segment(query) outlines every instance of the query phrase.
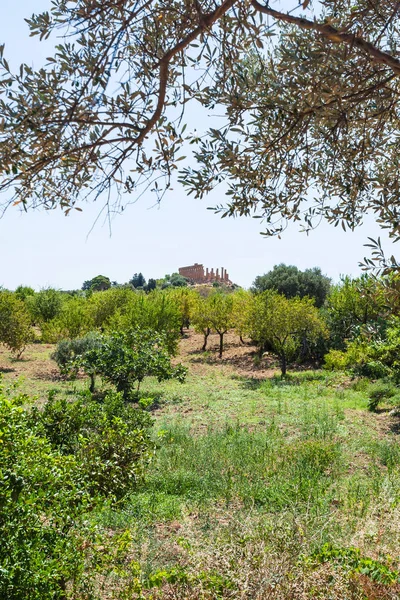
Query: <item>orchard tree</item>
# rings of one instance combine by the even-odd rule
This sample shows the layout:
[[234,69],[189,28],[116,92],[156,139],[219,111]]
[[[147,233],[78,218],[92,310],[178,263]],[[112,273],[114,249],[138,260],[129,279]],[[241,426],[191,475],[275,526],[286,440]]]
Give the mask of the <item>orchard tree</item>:
[[183,328],[189,328],[192,317],[193,311],[199,297],[198,293],[192,289],[185,287],[179,287],[168,290],[168,293],[179,309],[181,316],[181,321],[180,332],[183,336]]
[[317,307],[321,307],[323,305],[330,288],[330,279],[325,275],[323,275],[320,268],[316,267],[302,271],[295,266],[291,265],[279,264],[266,274],[255,278],[253,285],[253,291],[260,292],[270,289],[274,290],[288,298],[301,297],[299,298],[308,297],[313,298]]
[[[201,197],[225,180],[228,204],[216,208],[224,215],[248,215],[264,218],[266,235],[279,234],[290,221],[297,221],[308,231],[323,218],[346,229],[358,226],[368,211],[396,239],[399,232],[399,127],[400,24],[398,0],[313,0],[287,0],[283,8],[269,0],[124,0],[53,0],[50,10],[27,19],[31,35],[57,39],[56,50],[37,72],[27,65],[11,72],[2,46],[0,69],[0,189],[6,206],[62,208],[67,214],[84,200],[101,197],[110,210],[123,210],[127,191],[139,196],[145,184],[160,200],[176,173],[189,192]],[[213,116],[208,132],[199,131],[199,110],[183,115],[189,102]],[[181,162],[187,149],[194,150],[191,163]]]
[[390,314],[398,314],[394,307],[390,305],[388,294],[390,287],[380,280],[364,274],[361,278],[353,279],[345,276],[341,282],[333,287],[328,297],[323,311],[330,331],[332,348],[344,350],[346,343],[356,338],[363,329],[372,327],[374,331],[385,328]]
[[114,332],[107,336],[102,337],[99,344],[91,348],[75,359],[78,365],[80,360],[85,371],[97,373],[106,381],[115,385],[118,392],[122,393],[125,399],[131,398],[135,382],[137,391],[146,376],[154,376],[160,381],[176,378],[180,382],[184,381],[187,371],[183,365],[172,366],[165,336],[150,330],[133,329],[122,332]]
[[15,290],[15,296],[19,299],[24,301],[30,296],[34,296],[35,292],[33,288],[29,286],[19,285]]
[[212,293],[205,301],[207,314],[208,315],[210,328],[214,330],[218,333],[220,339],[219,348],[219,357],[222,358],[224,339],[224,335],[234,326],[233,315],[233,298],[231,294],[224,294],[220,292]]
[[18,298],[14,293],[7,291],[0,291],[0,342],[10,349],[17,359],[21,358],[27,344],[33,340],[34,336],[29,313],[23,301]]
[[241,344],[244,344],[243,336],[247,334],[249,327],[249,321],[253,300],[253,295],[245,290],[241,289],[236,291],[232,296],[233,300],[232,318],[234,325],[235,332],[239,335]]
[[60,291],[51,288],[47,288],[40,291],[32,296],[28,296],[27,300],[27,304],[33,320],[34,324],[42,324],[50,321],[58,316],[61,312],[63,303],[65,299]]
[[288,362],[295,357],[305,339],[312,341],[321,336],[327,337],[327,328],[318,310],[309,298],[298,298],[288,299],[270,289],[255,298],[250,321],[250,333],[252,338],[257,341],[262,352],[266,345],[279,357],[282,377],[286,375]]
[[124,314],[128,309],[135,294],[130,287],[114,287],[102,293],[94,293],[87,300],[87,310],[90,318],[93,322],[94,327],[101,329],[107,328],[113,318],[117,314]]
[[192,322],[195,332],[203,334],[203,344],[201,350],[205,353],[207,346],[208,338],[211,332],[211,326],[209,312],[209,304],[206,298],[199,295],[195,304],[193,308],[192,318]]

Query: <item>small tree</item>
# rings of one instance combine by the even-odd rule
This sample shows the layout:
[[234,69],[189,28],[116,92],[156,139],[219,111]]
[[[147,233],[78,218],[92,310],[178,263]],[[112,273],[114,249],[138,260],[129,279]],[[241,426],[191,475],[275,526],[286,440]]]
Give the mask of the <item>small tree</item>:
[[208,338],[211,332],[211,327],[209,311],[208,312],[209,305],[204,297],[198,296],[197,300],[193,308],[192,317],[192,321],[194,328],[197,333],[200,333],[204,335],[203,345],[201,349],[204,352],[207,346]]
[[254,297],[251,293],[243,289],[239,289],[232,295],[233,301],[232,314],[232,318],[234,325],[235,332],[239,335],[241,343],[244,343],[243,336],[248,332],[250,313]]
[[288,361],[294,358],[304,339],[313,340],[322,335],[327,336],[327,328],[318,310],[309,298],[298,298],[288,299],[274,291],[266,291],[255,298],[252,313],[250,319],[250,328],[253,339],[257,340],[261,353],[268,346],[277,354],[280,360],[282,377],[286,374]]
[[178,287],[169,290],[168,293],[169,295],[176,304],[180,312],[181,318],[181,323],[180,330],[182,336],[184,328],[189,328],[194,308],[194,307],[199,296],[197,292],[192,289],[185,287]]
[[125,399],[129,399],[135,383],[138,391],[141,383],[146,376],[154,376],[160,381],[175,378],[182,383],[186,375],[186,368],[179,364],[175,367],[172,366],[170,356],[167,350],[166,336],[150,330],[142,330],[138,329],[125,332],[114,332],[107,336],[103,336],[99,346],[90,350],[83,355],[81,363],[85,370],[91,368],[107,381],[115,385],[118,391],[122,393]]
[[219,335],[220,340],[219,347],[219,357],[222,358],[224,336],[227,332],[230,329],[234,326],[233,315],[233,298],[231,294],[227,295],[220,292],[212,294],[205,300],[207,313],[209,317],[210,328],[215,330]]
[[134,288],[142,288],[146,285],[146,281],[142,273],[141,272],[139,273],[135,273],[132,278],[129,282]]
[[95,387],[95,380],[96,372],[95,365],[85,359],[89,351],[99,349],[101,344],[101,337],[94,332],[90,332],[84,337],[72,340],[66,339],[61,340],[57,345],[55,352],[50,356],[57,364],[62,374],[74,379],[77,375],[81,367],[88,376],[90,379],[90,391],[94,393]]
[[28,343],[33,340],[34,336],[31,325],[30,316],[23,301],[17,298],[14,293],[6,291],[0,291],[0,342],[10,349],[17,359],[20,358]]
[[55,343],[62,339],[66,338],[73,339],[82,336],[93,328],[93,319],[89,313],[87,300],[81,297],[71,297],[63,303],[60,314],[54,319],[42,325],[42,340],[48,343]]
[[175,354],[177,350],[177,345],[180,338],[181,313],[178,305],[169,294],[161,291],[156,290],[148,294],[140,293],[131,293],[130,299],[128,305],[122,310],[118,311],[115,315],[109,322],[109,327],[111,331],[116,330],[122,331],[139,328],[145,330],[151,330],[161,334],[165,337],[168,350],[171,354]]
[[33,288],[29,286],[25,286],[21,285],[16,288],[15,292],[15,296],[19,299],[24,301],[30,296],[34,296],[35,292]]
[[60,313],[64,299],[62,293],[52,288],[48,288],[42,290],[34,295],[27,298],[27,305],[31,314],[34,323],[39,324],[49,321],[57,317]]

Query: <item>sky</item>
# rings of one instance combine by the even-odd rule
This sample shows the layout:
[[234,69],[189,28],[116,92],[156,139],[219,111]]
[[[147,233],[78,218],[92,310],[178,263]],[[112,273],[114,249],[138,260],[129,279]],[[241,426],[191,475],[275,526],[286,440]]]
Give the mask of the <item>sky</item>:
[[[82,204],[83,213],[75,212],[66,218],[60,210],[49,211],[37,210],[22,214],[17,208],[10,208],[0,220],[0,286],[14,290],[19,284],[30,285],[36,289],[50,286],[62,289],[79,289],[84,281],[101,273],[120,283],[128,281],[135,272],[142,272],[146,278],[158,278],[196,262],[210,268],[226,267],[232,281],[249,288],[256,276],[267,272],[280,263],[292,264],[302,269],[318,266],[336,282],[345,273],[356,277],[361,272],[358,264],[369,251],[363,247],[369,237],[375,238],[380,235],[389,254],[397,252],[397,247],[391,248],[386,235],[379,228],[371,215],[366,215],[364,226],[353,232],[345,232],[324,222],[308,235],[300,232],[295,224],[289,226],[280,239],[260,236],[260,221],[249,218],[222,218],[206,208],[224,203],[223,189],[218,189],[201,201],[188,196],[178,183],[159,206],[154,206],[154,197],[150,192],[113,219],[110,233],[109,224],[99,215],[101,204]],[[34,67],[40,67],[50,52],[49,43],[39,43],[36,38],[30,38],[24,18],[49,8],[51,0],[19,0],[4,11],[0,28],[0,43],[6,43],[5,56],[15,70],[22,61]]]

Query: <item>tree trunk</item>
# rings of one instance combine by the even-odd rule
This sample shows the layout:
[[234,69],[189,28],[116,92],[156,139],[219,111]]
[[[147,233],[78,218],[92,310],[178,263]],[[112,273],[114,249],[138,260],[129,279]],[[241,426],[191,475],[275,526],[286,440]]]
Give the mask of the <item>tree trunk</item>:
[[201,349],[203,352],[206,351],[207,344],[208,340],[208,337],[210,333],[210,328],[206,328],[208,329],[204,332],[204,341],[203,345]]
[[281,356],[281,377],[284,378],[286,374],[287,370],[287,364],[286,355],[283,353]]
[[91,393],[94,393],[95,389],[95,375],[94,373],[90,373],[90,385],[89,389]]
[[245,345],[245,341],[243,339],[242,335],[240,335],[240,343],[244,345]]
[[223,350],[223,339],[224,333],[219,333],[220,338],[219,351],[219,358],[222,358]]

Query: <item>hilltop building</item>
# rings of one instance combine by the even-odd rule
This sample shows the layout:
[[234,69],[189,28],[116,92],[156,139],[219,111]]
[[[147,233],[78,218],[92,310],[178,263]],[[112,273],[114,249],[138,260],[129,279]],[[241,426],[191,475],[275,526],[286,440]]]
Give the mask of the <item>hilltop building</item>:
[[193,265],[179,268],[179,274],[187,278],[197,284],[211,283],[216,282],[224,283],[230,286],[232,283],[229,278],[229,274],[224,267],[221,267],[221,273],[218,267],[214,273],[213,267],[210,271],[207,267],[204,271],[204,265],[196,263]]

